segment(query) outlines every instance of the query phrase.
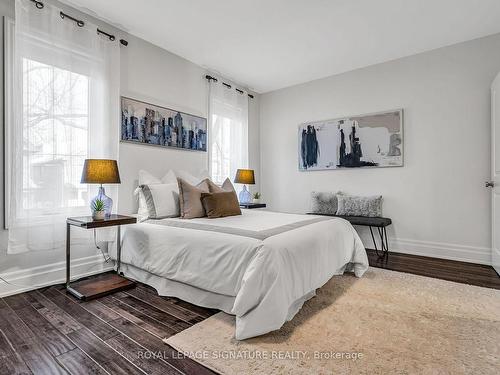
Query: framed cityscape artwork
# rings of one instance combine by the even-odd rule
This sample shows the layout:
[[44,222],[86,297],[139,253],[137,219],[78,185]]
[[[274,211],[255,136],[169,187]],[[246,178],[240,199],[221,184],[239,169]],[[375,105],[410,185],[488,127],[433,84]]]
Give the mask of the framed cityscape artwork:
[[137,100],[125,97],[121,97],[121,141],[136,143],[187,150],[200,151],[207,152],[207,120],[201,117],[147,103]]
[[356,168],[393,167],[403,166],[403,109],[398,109],[384,112],[334,119],[323,121],[310,122],[299,125],[298,134],[299,141],[298,150],[299,170],[305,171]]

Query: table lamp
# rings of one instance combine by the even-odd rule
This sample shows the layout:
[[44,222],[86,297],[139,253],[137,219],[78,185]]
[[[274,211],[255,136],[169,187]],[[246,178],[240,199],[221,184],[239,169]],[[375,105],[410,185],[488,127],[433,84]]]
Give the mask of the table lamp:
[[235,178],[233,182],[243,184],[243,188],[239,195],[239,199],[240,203],[246,204],[251,202],[251,194],[247,189],[246,184],[255,184],[254,170],[248,169],[238,169]]
[[81,180],[81,183],[96,184],[101,184],[97,196],[92,199],[90,203],[91,211],[94,206],[94,202],[97,200],[101,200],[104,204],[105,217],[109,217],[111,214],[113,202],[111,198],[106,195],[102,184],[121,183],[120,179],[118,167],[116,160],[102,159],[85,159]]

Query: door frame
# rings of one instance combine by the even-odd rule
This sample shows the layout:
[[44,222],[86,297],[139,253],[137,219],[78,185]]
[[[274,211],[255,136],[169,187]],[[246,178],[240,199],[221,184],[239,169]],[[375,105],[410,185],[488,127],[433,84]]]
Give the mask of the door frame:
[[[500,118],[496,118],[500,116],[500,108],[497,109],[497,98],[500,94],[500,72],[492,82],[490,90],[491,94],[491,164],[490,181],[499,185],[491,187],[491,231],[492,229],[491,238],[491,265],[500,277],[500,250],[495,247],[497,237],[495,227],[500,223],[496,223],[495,216],[496,218],[495,201],[496,188],[500,190],[500,181],[496,182],[496,169],[498,169],[496,165],[496,155],[500,150],[497,150],[496,139],[496,121],[500,122]],[[500,236],[499,232],[497,236]]]

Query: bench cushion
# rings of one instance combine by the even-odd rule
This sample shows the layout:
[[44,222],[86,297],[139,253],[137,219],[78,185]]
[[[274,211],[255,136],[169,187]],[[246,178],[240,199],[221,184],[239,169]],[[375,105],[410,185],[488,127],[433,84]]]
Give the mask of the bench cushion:
[[321,192],[313,191],[311,194],[311,211],[315,213],[322,214],[336,214],[338,206],[338,200],[337,196],[341,192]]
[[374,196],[360,196],[342,195],[338,195],[338,209],[336,212],[337,215],[352,216],[378,217],[382,216],[382,195]]

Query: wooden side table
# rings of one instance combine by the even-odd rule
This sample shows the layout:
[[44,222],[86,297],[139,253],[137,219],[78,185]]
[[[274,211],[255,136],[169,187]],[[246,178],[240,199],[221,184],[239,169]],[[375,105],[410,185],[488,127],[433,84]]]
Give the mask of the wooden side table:
[[[69,293],[82,300],[86,300],[106,295],[112,293],[128,289],[134,286],[136,283],[119,275],[121,256],[121,225],[132,224],[138,222],[135,217],[112,214],[103,220],[93,220],[92,216],[74,217],[69,217],[66,222],[67,226],[66,231],[66,288]],[[117,269],[116,273],[108,273],[94,279],[89,279],[78,281],[71,283],[70,276],[70,258],[71,226],[74,226],[86,229],[91,229],[117,226]]]

